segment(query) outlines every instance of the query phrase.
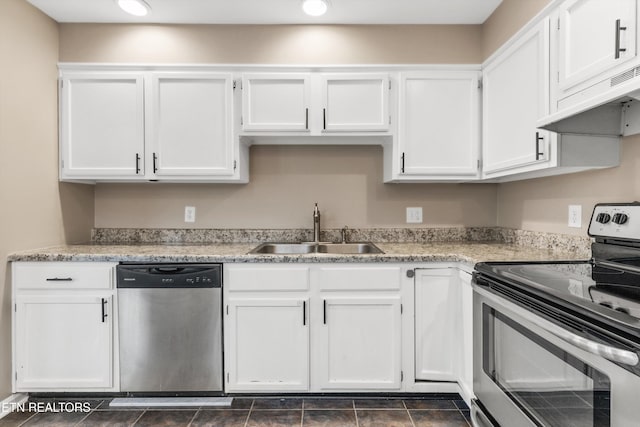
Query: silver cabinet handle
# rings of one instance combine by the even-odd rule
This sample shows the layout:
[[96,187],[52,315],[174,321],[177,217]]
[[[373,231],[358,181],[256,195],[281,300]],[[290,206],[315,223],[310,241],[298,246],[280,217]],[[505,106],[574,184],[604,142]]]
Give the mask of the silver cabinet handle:
[[540,151],[540,142],[544,140],[544,137],[540,136],[540,132],[536,132],[535,136],[536,152],[536,161],[543,157],[545,153]]
[[621,20],[617,19],[615,23],[615,59],[619,59],[620,57],[620,53],[622,52],[626,52],[626,49],[620,47],[620,41],[621,31],[626,31],[628,27],[624,26],[625,27],[621,26]]

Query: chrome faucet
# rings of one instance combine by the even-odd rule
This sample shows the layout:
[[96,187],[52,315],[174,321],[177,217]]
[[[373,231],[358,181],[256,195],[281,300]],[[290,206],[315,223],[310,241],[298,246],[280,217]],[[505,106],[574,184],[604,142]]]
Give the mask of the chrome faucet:
[[341,239],[343,244],[346,244],[347,242],[347,233],[349,229],[348,226],[345,225],[341,230]]
[[319,243],[320,239],[320,219],[321,217],[320,212],[318,208],[318,204],[316,202],[313,214],[313,231],[314,241],[315,243]]

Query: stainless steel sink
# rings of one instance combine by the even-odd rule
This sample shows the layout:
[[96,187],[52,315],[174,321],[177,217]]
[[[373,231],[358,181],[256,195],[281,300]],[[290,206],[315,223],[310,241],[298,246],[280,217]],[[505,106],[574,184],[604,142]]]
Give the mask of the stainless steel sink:
[[317,253],[343,254],[378,254],[383,253],[377,246],[370,242],[366,242],[362,243],[339,243],[317,244]]
[[316,252],[316,245],[312,243],[308,244],[306,243],[263,243],[249,252],[251,254],[307,254]]
[[249,252],[249,254],[279,254],[283,255],[320,253],[327,254],[379,254],[383,253],[376,245],[370,242],[362,242],[360,243],[269,243],[263,243]]

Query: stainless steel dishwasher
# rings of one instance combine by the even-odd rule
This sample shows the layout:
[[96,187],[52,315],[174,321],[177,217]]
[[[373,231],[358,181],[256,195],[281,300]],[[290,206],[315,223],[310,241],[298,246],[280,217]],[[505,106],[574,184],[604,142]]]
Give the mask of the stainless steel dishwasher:
[[221,392],[223,388],[221,291],[222,281],[222,269],[220,264],[122,264],[117,266],[118,319],[119,327],[120,377],[121,391],[128,392]]

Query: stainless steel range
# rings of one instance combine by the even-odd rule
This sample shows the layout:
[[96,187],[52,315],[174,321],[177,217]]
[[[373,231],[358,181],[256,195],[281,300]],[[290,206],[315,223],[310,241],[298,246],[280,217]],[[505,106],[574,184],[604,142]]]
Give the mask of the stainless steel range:
[[640,203],[596,205],[590,222],[589,235],[595,239],[592,245],[592,259],[578,262],[535,262],[479,263],[474,274],[474,392],[477,399],[472,404],[472,418],[475,426],[499,425],[505,427],[533,426],[564,427],[623,427],[640,425]]

